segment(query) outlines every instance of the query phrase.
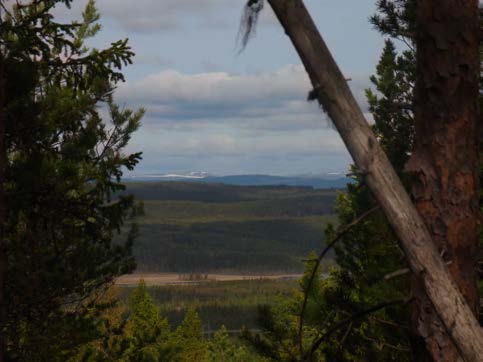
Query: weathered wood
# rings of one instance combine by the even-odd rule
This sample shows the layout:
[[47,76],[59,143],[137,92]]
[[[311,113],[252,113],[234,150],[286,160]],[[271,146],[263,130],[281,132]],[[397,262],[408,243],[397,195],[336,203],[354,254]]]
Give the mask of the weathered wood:
[[[5,192],[7,158],[6,149],[6,125],[7,121],[6,106],[7,93],[6,90],[6,71],[3,45],[0,49],[0,362],[5,361],[6,343],[6,339],[3,331],[6,324],[6,301],[7,297],[5,293],[5,286],[7,267],[7,260],[5,233],[5,224],[7,212],[7,208]],[[0,11],[0,24],[2,20],[2,15]]]
[[402,184],[381,148],[364,117],[362,112],[350,90],[344,77],[319,33],[302,0],[267,0],[297,51],[313,84],[319,103],[328,114],[339,132],[355,163],[365,175],[366,183],[381,206],[398,237],[412,272],[419,276],[427,294],[444,326],[458,348],[465,361],[481,361],[483,354],[483,332],[471,309],[453,280],[445,264],[439,254],[421,217],[416,210]]

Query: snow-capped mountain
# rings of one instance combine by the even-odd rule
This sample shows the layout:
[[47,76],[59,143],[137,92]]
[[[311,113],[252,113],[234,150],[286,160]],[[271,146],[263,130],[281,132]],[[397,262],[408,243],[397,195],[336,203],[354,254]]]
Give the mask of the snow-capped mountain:
[[209,176],[208,173],[200,171],[194,171],[196,172],[182,173],[175,173],[157,174],[135,175],[131,175],[127,178],[140,180],[151,179],[167,180],[167,181],[171,180],[198,179],[203,179]]
[[345,188],[347,183],[352,181],[343,174],[337,173],[332,173],[320,175],[279,176],[258,174],[214,176],[207,173],[196,171],[198,172],[139,175],[127,177],[125,181],[176,181],[195,182],[218,183],[233,185],[248,186],[262,186],[275,185],[298,186],[310,186],[316,188]]

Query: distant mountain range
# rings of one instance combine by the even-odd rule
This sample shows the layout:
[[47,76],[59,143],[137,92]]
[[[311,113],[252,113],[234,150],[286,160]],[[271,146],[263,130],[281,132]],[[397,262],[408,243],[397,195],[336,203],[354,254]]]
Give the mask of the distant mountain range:
[[341,174],[313,175],[289,176],[277,176],[257,174],[247,175],[237,175],[215,176],[202,172],[191,172],[187,174],[159,174],[132,176],[126,178],[125,181],[178,181],[193,182],[216,183],[244,186],[262,186],[275,185],[298,186],[308,186],[321,189],[334,188],[345,188],[347,184],[353,180]]

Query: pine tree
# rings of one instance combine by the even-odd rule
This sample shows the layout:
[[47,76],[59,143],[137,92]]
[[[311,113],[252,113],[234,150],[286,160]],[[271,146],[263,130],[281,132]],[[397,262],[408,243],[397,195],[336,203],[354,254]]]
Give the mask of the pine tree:
[[[335,249],[337,266],[321,281],[320,270],[315,269],[314,256],[310,256],[304,277],[301,282],[301,293],[282,314],[274,309],[263,309],[266,331],[260,336],[249,335],[249,339],[263,354],[287,361],[298,360],[357,361],[377,360],[386,361],[411,361],[411,336],[408,329],[409,312],[407,305],[395,305],[365,314],[367,310],[390,301],[403,300],[409,295],[409,285],[404,256],[391,229],[382,212],[374,211],[343,233],[346,226],[376,206],[376,202],[360,177],[357,169],[353,167],[354,181],[348,185],[347,191],[339,194],[336,209],[339,227],[329,226],[326,232],[326,240],[338,239]],[[370,20],[382,34],[404,41],[408,47],[407,51],[397,52],[393,40],[387,38],[375,75],[370,78],[375,90],[366,91],[369,106],[375,122],[373,130],[396,170],[405,182],[404,166],[410,155],[414,134],[412,106],[415,65],[411,36],[414,30],[414,0],[380,0],[377,4],[379,13]],[[303,328],[300,330],[300,317],[304,299],[306,299],[303,315]],[[352,321],[350,316],[361,316]]]
[[215,333],[212,340],[208,342],[208,356],[207,360],[211,362],[251,362],[260,361],[259,357],[250,351],[244,346],[231,339],[225,326],[223,324],[220,329]]
[[[88,315],[96,301],[92,294],[112,281],[115,276],[131,271],[135,266],[130,247],[137,232],[135,226],[129,231],[126,243],[113,244],[111,240],[130,213],[133,203],[130,197],[112,197],[116,192],[125,189],[120,181],[124,169],[132,169],[140,159],[140,153],[126,154],[124,150],[133,132],[139,127],[143,110],[120,109],[111,98],[117,82],[124,80],[120,69],[131,62],[133,55],[126,40],[115,42],[105,50],[89,49],[84,43],[100,29],[94,1],[89,1],[80,22],[69,24],[57,23],[52,14],[52,9],[63,4],[69,6],[71,0],[39,0],[17,3],[10,9],[4,0],[0,0],[2,10],[0,14],[0,119],[6,133],[0,135],[5,147],[0,150],[0,172],[1,178],[0,205],[5,211],[0,238],[0,287],[2,294],[0,320],[4,347],[10,360],[34,361],[38,360],[65,361],[81,345],[94,338],[97,322]],[[103,119],[100,114],[101,107],[109,111],[108,120]]]
[[126,328],[126,335],[129,342],[129,347],[124,354],[124,358],[128,361],[151,361],[155,362],[165,360],[163,358],[167,353],[167,348],[166,344],[168,339],[169,327],[167,320],[160,316],[159,310],[148,293],[144,280],[140,280],[138,286],[132,293],[130,297],[130,314]]
[[[408,298],[409,292],[408,275],[394,275],[393,272],[403,271],[406,266],[403,253],[398,247],[397,240],[382,212],[374,212],[350,229],[335,246],[337,267],[323,283],[321,300],[330,300],[333,315],[332,322],[326,323],[327,327],[348,316],[355,315],[385,301]],[[387,38],[375,75],[370,78],[377,91],[367,90],[368,103],[375,122],[373,129],[388,157],[402,179],[407,183],[404,167],[409,157],[412,146],[414,132],[412,107],[415,72],[415,62],[411,37],[414,21],[414,1],[392,1],[380,0],[378,4],[379,13],[370,20],[380,32],[405,42],[409,49],[398,54],[393,42]],[[357,321],[335,333],[332,339],[320,345],[328,359],[363,360],[374,357],[378,360],[411,360],[411,336],[406,322],[409,318],[408,307],[403,305],[381,310]],[[336,234],[360,215],[377,205],[365,186],[363,180],[356,175],[354,184],[349,184],[347,192],[340,194],[336,205],[340,226],[338,230],[328,227],[326,239],[331,240]],[[345,344],[338,343],[342,337]]]
[[[411,157],[406,166],[407,171],[411,174],[411,193],[414,204],[426,225],[434,245],[447,265],[452,281],[458,286],[471,314],[477,315],[480,302],[478,294],[476,260],[479,242],[477,230],[480,218],[478,181],[479,151],[478,131],[481,118],[479,114],[478,103],[480,29],[478,25],[478,2],[470,0],[461,2],[420,0],[417,7],[417,27],[416,31],[417,63],[414,110],[416,135]],[[428,352],[427,358],[436,361],[456,360],[462,357],[476,360],[483,352],[483,340],[476,335],[461,337],[465,331],[457,327],[449,329],[447,320],[441,311],[436,312],[425,288],[419,275],[413,274],[411,282],[412,307],[411,322],[414,331],[423,347],[418,355]],[[480,329],[474,318],[468,319],[462,324],[467,331]],[[454,301],[459,315],[463,315],[458,302]],[[446,320],[446,327],[440,322]]]
[[129,347],[129,341],[126,335],[127,318],[129,314],[128,306],[119,299],[120,294],[120,290],[114,287],[109,289],[98,299],[97,303],[90,311],[90,316],[96,323],[96,330],[95,337],[90,341],[79,348],[78,353],[69,360],[69,362],[105,362],[122,360],[124,353]]
[[201,320],[195,309],[192,307],[188,309],[182,322],[174,332],[172,338],[172,344],[177,351],[176,355],[174,356],[173,361],[185,362],[196,361],[205,361],[207,358],[207,347],[202,338]]

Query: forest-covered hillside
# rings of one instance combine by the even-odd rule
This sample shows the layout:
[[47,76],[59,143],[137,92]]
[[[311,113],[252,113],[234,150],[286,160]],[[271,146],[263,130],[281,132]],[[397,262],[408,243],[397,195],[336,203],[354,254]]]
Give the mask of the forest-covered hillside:
[[333,207],[337,192],[333,190],[316,190],[310,187],[266,186],[238,186],[218,184],[171,182],[140,182],[127,184],[127,193],[133,194],[144,203],[144,215],[137,217],[136,221],[140,227],[140,233],[134,245],[134,252],[138,266],[138,271],[161,272],[214,272],[291,272],[304,270],[302,260],[311,251],[320,250],[324,240],[324,229],[327,223],[333,220]]

